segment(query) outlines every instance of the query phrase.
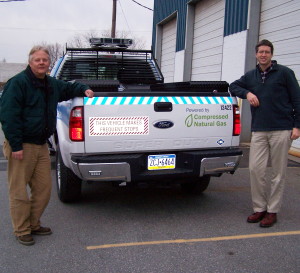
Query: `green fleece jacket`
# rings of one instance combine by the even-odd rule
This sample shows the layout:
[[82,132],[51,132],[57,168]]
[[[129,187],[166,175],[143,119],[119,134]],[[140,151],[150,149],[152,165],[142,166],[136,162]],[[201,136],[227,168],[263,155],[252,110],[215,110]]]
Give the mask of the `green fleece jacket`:
[[27,143],[42,144],[46,143],[47,138],[54,133],[56,126],[56,115],[57,103],[63,101],[76,97],[84,97],[84,91],[90,88],[84,84],[65,82],[48,76],[43,80],[36,78],[28,65],[26,69],[9,80],[5,85],[0,104],[0,120],[5,137],[9,141],[12,151],[17,151],[22,150],[22,143]]
[[287,67],[280,65],[275,61],[273,61],[273,67],[267,75],[263,83],[259,69],[257,68],[248,72],[238,80],[237,80],[230,84],[229,88],[233,95],[245,99],[249,91],[257,96],[260,104],[258,107],[251,107],[252,118],[251,129],[253,131],[265,131],[290,130],[293,128],[300,128],[300,88],[294,73],[292,70]]

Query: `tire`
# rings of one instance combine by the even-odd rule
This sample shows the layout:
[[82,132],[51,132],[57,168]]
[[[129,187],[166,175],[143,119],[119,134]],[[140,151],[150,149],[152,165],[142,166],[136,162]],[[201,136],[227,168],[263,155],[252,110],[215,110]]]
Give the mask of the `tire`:
[[203,193],[207,188],[209,184],[210,180],[210,176],[208,175],[201,177],[192,179],[192,181],[181,183],[181,189],[184,193],[191,194],[195,194],[195,195]]
[[65,166],[64,162],[63,162],[60,150],[59,145],[57,146],[56,157],[56,179],[57,191],[59,199],[63,202],[75,202],[79,200],[81,196],[81,188],[82,180],[77,177],[69,168]]

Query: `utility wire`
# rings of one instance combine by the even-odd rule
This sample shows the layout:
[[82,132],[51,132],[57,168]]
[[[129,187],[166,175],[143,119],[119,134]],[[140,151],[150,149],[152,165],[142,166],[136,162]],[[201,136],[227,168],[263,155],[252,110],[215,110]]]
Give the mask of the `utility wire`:
[[1,0],[0,2],[8,2],[21,1],[27,1],[25,0]]
[[133,2],[149,10],[153,11],[154,10],[141,4],[134,0],[132,0]]
[[120,6],[124,17],[128,28],[130,33],[131,33],[132,36],[132,32],[131,29],[129,25],[126,17],[123,9],[121,3],[121,1],[118,1],[118,2]]

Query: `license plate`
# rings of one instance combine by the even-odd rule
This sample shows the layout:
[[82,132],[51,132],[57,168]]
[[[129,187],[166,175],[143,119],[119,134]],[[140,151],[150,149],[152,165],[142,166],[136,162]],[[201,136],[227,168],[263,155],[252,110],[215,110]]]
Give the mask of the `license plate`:
[[149,155],[148,158],[148,170],[153,170],[170,169],[175,169],[176,155],[174,154],[164,154],[162,155]]

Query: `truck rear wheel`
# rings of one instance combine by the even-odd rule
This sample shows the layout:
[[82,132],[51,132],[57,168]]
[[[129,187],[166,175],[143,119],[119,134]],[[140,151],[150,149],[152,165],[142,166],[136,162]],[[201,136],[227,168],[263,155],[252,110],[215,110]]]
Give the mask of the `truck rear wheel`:
[[181,183],[181,188],[183,192],[190,194],[199,194],[205,191],[207,188],[209,184],[210,180],[210,176],[208,175],[205,176],[197,178],[195,178],[188,182]]
[[82,180],[77,177],[69,168],[65,166],[64,162],[63,162],[60,150],[59,145],[57,146],[56,157],[56,177],[57,191],[59,199],[63,202],[74,202],[79,200],[81,195],[81,188]]

